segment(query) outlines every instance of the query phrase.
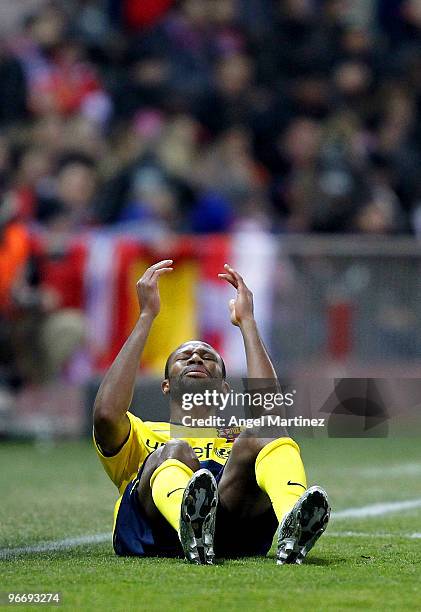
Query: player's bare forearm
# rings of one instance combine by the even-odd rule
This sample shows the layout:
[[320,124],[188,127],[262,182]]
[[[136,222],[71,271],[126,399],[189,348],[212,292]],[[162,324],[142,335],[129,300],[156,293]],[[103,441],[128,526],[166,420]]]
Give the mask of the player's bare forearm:
[[249,288],[248,288],[240,274],[226,263],[224,272],[218,276],[230,283],[237,291],[237,296],[229,302],[231,323],[239,327],[243,337],[247,362],[247,373],[249,379],[265,379],[270,382],[270,386],[277,385],[277,376],[269,355],[260,336],[254,316],[253,295]]
[[97,438],[105,449],[111,451],[110,447],[122,445],[128,434],[130,425],[126,413],[131,403],[140,360],[153,320],[150,315],[141,315],[132,332],[120,351],[103,380],[97,394],[94,406],[94,425]]
[[277,375],[268,353],[260,336],[255,318],[245,319],[239,326],[243,337],[247,363],[247,374],[249,379],[259,379],[277,380]]
[[137,291],[140,308],[140,316],[132,332],[120,351],[104,378],[97,394],[94,406],[94,423],[95,435],[103,450],[109,453],[114,453],[121,447],[128,436],[130,431],[130,423],[126,413],[130,406],[132,399],[140,360],[152,325],[160,310],[160,300],[158,286],[159,276],[172,270],[172,260],[165,260],[149,267],[137,284]]

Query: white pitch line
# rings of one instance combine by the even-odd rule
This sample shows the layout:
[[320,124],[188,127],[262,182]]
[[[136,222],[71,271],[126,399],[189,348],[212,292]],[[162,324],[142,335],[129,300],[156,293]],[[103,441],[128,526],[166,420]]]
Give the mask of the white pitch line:
[[[100,533],[46,542],[31,546],[14,548],[6,548],[0,549],[0,559],[5,559],[12,556],[65,550],[84,545],[103,543],[111,540],[111,533]],[[332,518],[336,520],[348,518],[369,518],[406,510],[417,508],[421,508],[421,499],[413,499],[411,500],[371,504],[358,508],[351,508],[332,513]],[[421,533],[406,534],[401,536],[398,534],[376,534],[367,534],[356,532],[327,532],[332,536],[339,536],[344,537],[347,535],[355,537],[408,537],[414,539],[421,539]]]
[[377,533],[357,532],[351,531],[337,532],[327,531],[323,537],[327,536],[336,537],[350,537],[373,538],[377,538],[396,539],[400,538],[409,539],[421,539],[421,533],[401,533],[403,534],[395,533]]
[[378,466],[371,466],[354,470],[359,476],[378,478],[378,477],[389,478],[394,476],[398,476],[400,477],[404,475],[415,476],[421,475],[421,463],[411,462],[413,463],[398,464],[388,465],[386,469]]
[[417,508],[421,508],[421,498],[409,500],[392,502],[377,503],[357,508],[350,508],[332,513],[332,517],[336,520],[350,518],[364,518],[375,517],[396,512],[408,510]]
[[14,548],[6,548],[0,549],[0,560],[11,556],[25,554],[29,554],[65,550],[84,545],[101,543],[111,541],[112,536],[111,533],[99,533],[101,534],[96,534],[67,538],[61,540],[44,542],[37,545]]

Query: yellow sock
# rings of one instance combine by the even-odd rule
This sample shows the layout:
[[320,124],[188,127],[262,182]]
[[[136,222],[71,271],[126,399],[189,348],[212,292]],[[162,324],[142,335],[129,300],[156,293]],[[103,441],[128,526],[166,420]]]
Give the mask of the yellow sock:
[[279,523],[304,492],[307,487],[306,478],[298,444],[290,438],[279,438],[266,445],[259,453],[256,459],[255,468],[257,484],[269,497]]
[[161,513],[178,533],[182,497],[188,482],[193,475],[193,471],[185,464],[175,459],[166,459],[153,473],[150,480],[153,500],[156,506]]

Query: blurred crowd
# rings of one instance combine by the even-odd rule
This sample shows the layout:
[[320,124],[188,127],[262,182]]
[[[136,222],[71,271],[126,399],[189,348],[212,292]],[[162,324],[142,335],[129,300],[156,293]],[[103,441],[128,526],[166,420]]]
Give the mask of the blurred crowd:
[[421,93],[421,9],[418,0],[263,0],[130,0],[33,0],[11,9],[14,18],[2,35],[0,53],[0,193],[21,220],[47,230],[74,231],[99,225],[128,229],[147,236],[164,232],[223,232],[250,222],[278,232],[305,231],[391,233],[416,231],[421,187],[418,170],[421,151],[420,111]]
[[[68,236],[95,228],[131,232],[147,240],[162,239],[174,233],[210,233],[257,227],[272,232],[322,232],[382,234],[421,234],[421,3],[417,0],[18,0],[2,4],[0,34],[0,309],[5,317],[11,306],[34,314],[32,325],[41,330],[47,313],[60,313],[59,296],[39,290],[40,258],[30,245],[30,234],[43,236],[53,257]],[[67,323],[79,338],[83,330],[72,311]]]

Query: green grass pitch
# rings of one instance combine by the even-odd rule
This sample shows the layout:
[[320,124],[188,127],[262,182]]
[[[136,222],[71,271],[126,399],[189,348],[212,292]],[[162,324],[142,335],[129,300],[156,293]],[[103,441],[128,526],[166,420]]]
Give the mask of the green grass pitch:
[[[273,555],[264,559],[232,560],[213,567],[193,567],[180,560],[119,558],[113,554],[111,542],[76,546],[57,551],[15,553],[4,558],[5,549],[32,546],[43,542],[103,533],[111,530],[112,512],[116,492],[103,471],[89,442],[55,444],[54,446],[0,443],[0,485],[2,504],[0,527],[0,548],[4,555],[0,562],[0,592],[61,592],[63,609],[100,610],[188,611],[231,610],[421,610],[421,539],[412,536],[421,533],[421,511],[419,507],[379,516],[332,519],[327,531],[310,554],[303,566],[276,566]],[[421,498],[421,456],[419,438],[397,440],[303,440],[301,446],[310,484],[319,483],[328,490],[334,511],[380,503]],[[20,605],[24,610],[35,608]]]

